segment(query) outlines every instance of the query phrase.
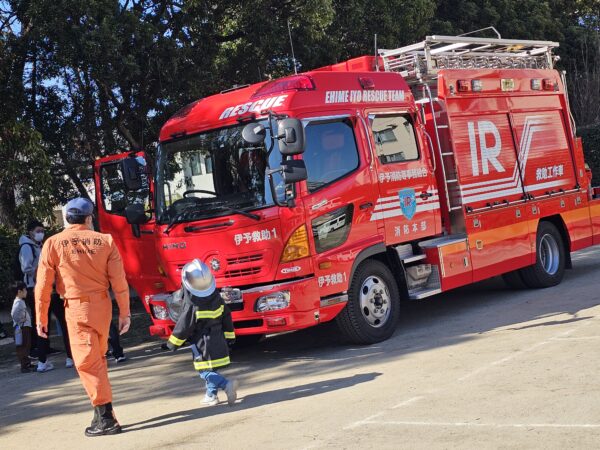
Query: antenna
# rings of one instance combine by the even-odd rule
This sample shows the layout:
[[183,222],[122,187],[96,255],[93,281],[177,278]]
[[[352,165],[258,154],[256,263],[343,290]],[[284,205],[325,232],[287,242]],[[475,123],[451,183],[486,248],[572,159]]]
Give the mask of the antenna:
[[294,71],[297,76],[297,68],[296,61],[294,53],[293,43],[292,39],[290,22],[289,17],[287,22],[288,30],[288,31],[290,42],[294,67]]
[[375,71],[379,72],[379,59],[378,50],[377,39],[377,35],[375,32],[374,37],[374,41],[375,59]]

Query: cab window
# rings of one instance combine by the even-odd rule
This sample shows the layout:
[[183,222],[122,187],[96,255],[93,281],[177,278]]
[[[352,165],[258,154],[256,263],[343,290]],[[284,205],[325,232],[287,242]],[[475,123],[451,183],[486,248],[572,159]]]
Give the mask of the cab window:
[[419,153],[414,131],[413,125],[408,115],[378,115],[376,116],[370,116],[373,136],[375,143],[377,156],[382,164],[386,164],[407,161],[419,160]]
[[320,122],[309,123],[306,127],[306,149],[303,155],[308,174],[307,185],[309,191],[313,192],[343,177],[357,169],[359,165],[359,159],[357,147],[352,127],[352,123],[348,120]]
[[149,182],[146,174],[141,174],[142,178],[142,189],[135,191],[126,191],[119,162],[106,164],[101,166],[101,193],[104,210],[110,214],[121,215],[125,216],[125,209],[127,205],[140,203],[145,205],[145,207],[149,207]]

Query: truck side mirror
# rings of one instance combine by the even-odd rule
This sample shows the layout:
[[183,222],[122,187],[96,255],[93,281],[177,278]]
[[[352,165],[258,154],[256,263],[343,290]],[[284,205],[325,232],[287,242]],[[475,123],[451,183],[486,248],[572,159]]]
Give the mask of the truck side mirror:
[[134,225],[138,225],[146,223],[150,220],[146,213],[144,205],[140,204],[132,204],[125,207],[125,216],[128,223]]
[[279,149],[281,154],[284,155],[289,156],[303,153],[305,144],[305,132],[302,123],[299,119],[289,118],[278,120],[278,127],[277,138],[279,141]]
[[242,131],[242,137],[244,141],[250,144],[255,145],[264,142],[266,135],[266,130],[264,126],[260,123],[250,123],[245,126]]
[[307,171],[304,160],[294,160],[290,159],[282,162],[281,165],[282,172],[281,172],[283,180],[286,185],[296,183],[307,179]]
[[138,158],[133,157],[129,157],[122,160],[121,167],[123,178],[124,183],[127,190],[132,191],[136,191],[142,188],[143,184],[141,174],[143,165],[138,161]]

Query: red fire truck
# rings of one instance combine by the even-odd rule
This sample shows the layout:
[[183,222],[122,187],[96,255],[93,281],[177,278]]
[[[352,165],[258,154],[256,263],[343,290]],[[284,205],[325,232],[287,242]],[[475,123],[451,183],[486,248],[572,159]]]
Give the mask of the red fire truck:
[[237,335],[260,335],[300,329],[336,319],[343,334],[354,343],[374,343],[390,337],[399,321],[401,300],[417,300],[501,274],[512,287],[544,288],[558,284],[571,264],[570,253],[600,241],[600,201],[595,199],[570,110],[564,77],[554,68],[553,42],[442,36],[429,36],[422,42],[271,81],[237,87],[191,103],[175,114],[162,128],[154,162],[141,153],[128,153],[98,160],[95,166],[98,217],[101,230],[112,234],[123,255],[128,278],[152,316],[151,334],[167,337],[172,329],[182,266],[197,257],[211,266],[226,302],[230,303]]

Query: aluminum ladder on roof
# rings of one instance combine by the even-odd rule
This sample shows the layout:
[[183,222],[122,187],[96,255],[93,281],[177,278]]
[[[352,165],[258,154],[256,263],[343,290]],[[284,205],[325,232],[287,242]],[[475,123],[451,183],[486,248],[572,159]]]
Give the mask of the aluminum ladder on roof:
[[409,84],[426,81],[437,77],[437,72],[442,69],[466,69],[503,68],[524,69],[528,68],[547,69],[552,69],[558,57],[552,54],[552,50],[559,46],[558,42],[458,36],[443,36],[433,35],[418,43],[395,49],[378,49],[378,55],[382,58],[384,71],[400,73]]
[[428,103],[431,109],[435,134],[435,144],[431,142],[438,154],[445,186],[446,202],[450,215],[454,211],[462,209],[462,205],[454,152],[450,149],[441,147],[440,128],[447,127],[447,124],[438,124],[435,113],[435,104],[439,104],[443,112],[445,108],[438,98],[433,96],[430,88],[437,80],[438,71],[442,69],[496,69],[500,68],[521,69],[529,68],[552,69],[558,57],[552,54],[552,50],[560,45],[556,42],[527,40],[503,39],[492,26],[475,32],[491,29],[498,34],[498,38],[490,38],[462,36],[427,36],[424,41],[407,46],[389,50],[383,49],[377,51],[383,62],[383,71],[399,73],[412,88],[419,85],[424,87],[425,98],[418,102]]

